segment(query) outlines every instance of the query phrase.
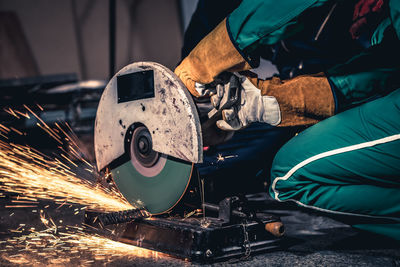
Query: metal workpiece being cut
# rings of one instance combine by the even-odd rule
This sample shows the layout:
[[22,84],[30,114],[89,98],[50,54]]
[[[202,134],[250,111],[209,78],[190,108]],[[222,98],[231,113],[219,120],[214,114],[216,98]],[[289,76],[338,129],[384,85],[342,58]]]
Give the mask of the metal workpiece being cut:
[[193,167],[192,163],[202,162],[202,139],[200,122],[193,99],[182,83],[173,72],[159,64],[151,62],[139,62],[127,66],[122,69],[110,80],[101,98],[97,113],[95,127],[95,151],[98,170],[110,168],[115,184],[128,201],[134,206],[145,205],[146,209],[153,214],[164,213],[174,206],[179,200],[185,191],[190,179]]

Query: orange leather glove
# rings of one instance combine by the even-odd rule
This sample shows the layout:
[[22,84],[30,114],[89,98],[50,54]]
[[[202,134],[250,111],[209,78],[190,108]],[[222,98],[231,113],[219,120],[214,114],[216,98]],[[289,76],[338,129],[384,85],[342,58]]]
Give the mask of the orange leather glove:
[[233,72],[247,70],[251,68],[251,67],[236,49],[232,43],[228,34],[226,26],[226,19],[224,19],[218,26],[199,42],[195,48],[191,52],[181,63],[175,70],[175,74],[179,77],[194,97],[201,97],[200,91],[196,90],[196,82],[200,84],[210,84],[221,73],[225,71]]

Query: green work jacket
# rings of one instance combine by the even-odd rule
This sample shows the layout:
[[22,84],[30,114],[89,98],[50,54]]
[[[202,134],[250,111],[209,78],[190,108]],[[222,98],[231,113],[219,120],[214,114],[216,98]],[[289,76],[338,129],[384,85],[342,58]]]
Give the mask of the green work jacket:
[[[372,46],[350,60],[325,71],[333,88],[338,112],[386,94],[400,87],[400,0],[389,0],[390,15],[378,26],[371,40]],[[258,62],[257,50],[260,46],[271,45],[295,34],[300,34],[305,25],[301,23],[308,12],[318,12],[318,7],[326,5],[333,5],[341,0],[282,0],[278,1],[268,0],[243,0],[240,6],[227,17],[227,29],[232,42],[245,59],[254,67]],[[321,24],[320,20],[314,23]],[[347,32],[350,29],[342,29]]]

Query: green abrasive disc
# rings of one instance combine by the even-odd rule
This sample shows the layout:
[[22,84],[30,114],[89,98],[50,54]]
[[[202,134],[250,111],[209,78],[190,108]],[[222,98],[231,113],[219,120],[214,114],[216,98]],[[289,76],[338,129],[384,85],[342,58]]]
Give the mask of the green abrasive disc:
[[152,177],[146,177],[136,169],[130,161],[123,164],[111,171],[114,181],[122,195],[133,205],[142,205],[152,214],[156,214],[165,213],[177,204],[184,193],[188,184],[189,183],[193,167],[191,163],[187,163],[167,158],[163,169],[156,175]]
[[130,154],[131,160],[111,170],[114,182],[121,193],[132,205],[144,207],[152,214],[159,214],[167,212],[177,204],[185,192],[191,177],[193,168],[193,164],[189,162],[184,162],[153,151],[151,149],[151,144],[145,143],[150,139],[147,130],[143,128],[136,129],[133,135],[131,145],[131,152]]

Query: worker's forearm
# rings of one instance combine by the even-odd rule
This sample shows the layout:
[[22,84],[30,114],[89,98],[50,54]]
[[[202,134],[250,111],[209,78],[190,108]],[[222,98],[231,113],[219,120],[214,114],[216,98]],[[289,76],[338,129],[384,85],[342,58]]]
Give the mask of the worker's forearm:
[[284,0],[276,1],[254,0],[243,0],[240,6],[229,15],[227,19],[227,28],[232,41],[239,51],[247,57],[251,57],[252,52],[260,45],[269,45],[274,44],[298,31],[302,24],[296,24],[296,18],[308,9],[332,3],[326,0]]

